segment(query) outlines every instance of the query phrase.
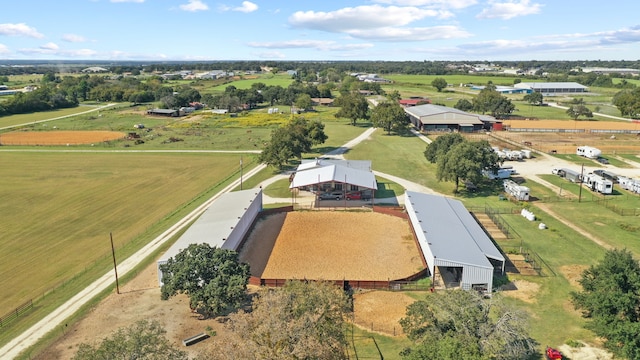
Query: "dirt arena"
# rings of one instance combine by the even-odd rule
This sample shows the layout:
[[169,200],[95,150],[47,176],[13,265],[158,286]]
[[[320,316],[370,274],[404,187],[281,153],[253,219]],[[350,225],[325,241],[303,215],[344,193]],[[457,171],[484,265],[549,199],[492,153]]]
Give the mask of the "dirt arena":
[[350,212],[310,211],[283,213],[270,215],[260,220],[250,235],[241,253],[241,260],[252,264],[252,275],[267,279],[280,279],[357,280],[390,280],[406,278],[424,269],[419,250],[416,245],[407,220],[392,216],[370,212]]
[[524,145],[525,142],[531,143],[530,147],[539,151],[546,152],[555,151],[562,154],[574,154],[577,146],[587,145],[599,147],[605,155],[620,153],[640,153],[640,136],[633,134],[599,133],[590,130],[621,130],[640,131],[640,123],[632,122],[608,121],[583,121],[561,120],[506,120],[503,124],[510,128],[537,129],[585,130],[583,132],[526,132],[508,131],[494,132],[495,135]]
[[122,132],[110,131],[42,131],[30,131],[26,132],[13,132],[0,134],[0,145],[7,145],[73,145],[99,143],[124,138],[126,134]]

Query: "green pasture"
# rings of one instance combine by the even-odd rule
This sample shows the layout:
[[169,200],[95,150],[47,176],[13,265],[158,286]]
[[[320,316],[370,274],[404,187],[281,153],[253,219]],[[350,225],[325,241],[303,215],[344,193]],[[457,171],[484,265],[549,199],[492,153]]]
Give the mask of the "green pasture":
[[391,80],[395,83],[402,84],[407,84],[426,85],[431,86],[432,81],[437,78],[443,78],[456,89],[461,84],[486,85],[490,81],[495,85],[508,86],[512,86],[516,79],[522,80],[524,82],[534,82],[529,80],[525,80],[518,76],[504,75],[497,75],[493,76],[489,75],[465,75],[461,74],[451,75],[417,75],[395,74],[388,75],[384,75],[385,78]]
[[[96,108],[96,106],[79,106],[74,108],[68,108],[34,113],[13,115],[0,117],[0,128],[10,126],[25,124],[29,125],[35,122],[45,120],[68,116],[91,110]],[[36,124],[41,127],[52,126],[52,125]]]
[[38,298],[56,286],[86,271],[97,263],[108,259],[110,252],[109,233],[113,232],[115,247],[129,254],[144,244],[140,236],[178,211],[205,199],[200,197],[228,177],[239,172],[239,155],[200,154],[116,153],[8,152],[2,153],[3,165],[0,169],[0,215],[4,224],[0,245],[3,250],[0,254],[0,274],[4,274],[0,283],[5,292],[0,302],[0,314],[4,314],[27,300]]
[[286,88],[294,81],[291,77],[285,73],[281,74],[275,74],[277,75],[269,74],[261,75],[254,78],[247,78],[236,80],[220,85],[206,89],[203,93],[217,93],[224,92],[228,86],[233,86],[239,89],[250,89],[254,83],[262,83],[268,86],[279,86]]

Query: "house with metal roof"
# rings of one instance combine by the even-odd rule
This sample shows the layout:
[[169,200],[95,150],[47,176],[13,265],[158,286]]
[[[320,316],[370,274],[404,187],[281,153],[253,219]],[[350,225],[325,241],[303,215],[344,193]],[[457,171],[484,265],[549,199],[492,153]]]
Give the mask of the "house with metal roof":
[[262,189],[250,189],[240,191],[225,193],[215,200],[167,251],[157,262],[159,284],[162,285],[162,273],[159,266],[164,264],[190,245],[206,243],[213,247],[237,251],[240,247],[258,215],[262,210]]
[[426,104],[404,108],[405,111],[408,115],[413,125],[418,129],[424,131],[449,131],[472,132],[491,128],[491,124],[498,122],[494,117],[487,115],[483,115],[470,113],[457,109],[439,105]]
[[465,290],[476,290],[490,292],[493,286],[493,275],[504,273],[505,258],[493,242],[460,201],[455,199],[442,196],[406,191],[405,196],[405,206],[413,229],[428,267],[435,282],[442,282],[448,288],[454,288],[459,287]]
[[371,168],[371,162],[366,160],[315,159],[303,161],[297,168],[295,173],[291,176],[290,189],[298,188],[298,189],[315,191],[318,193],[329,191],[367,191],[372,193],[377,187],[377,182]]
[[530,89],[536,92],[542,93],[544,95],[551,96],[557,94],[565,94],[584,93],[588,92],[588,87],[575,82],[522,82],[517,84],[514,84],[514,88],[521,89]]

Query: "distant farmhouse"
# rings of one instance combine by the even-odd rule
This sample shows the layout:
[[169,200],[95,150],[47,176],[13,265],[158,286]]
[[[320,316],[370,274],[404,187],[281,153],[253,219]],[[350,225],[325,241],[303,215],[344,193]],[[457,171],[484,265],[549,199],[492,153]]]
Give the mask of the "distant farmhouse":
[[108,72],[109,70],[105,68],[95,66],[97,67],[89,67],[82,70],[83,73],[93,73]]
[[370,74],[352,73],[351,75],[356,77],[359,81],[365,82],[376,83],[391,83],[391,80],[386,79],[378,76],[378,74]]
[[451,131],[470,132],[488,129],[501,125],[500,121],[491,116],[469,113],[453,108],[438,105],[427,104],[408,107],[405,107],[405,111],[408,115],[413,125],[418,129],[422,131]]
[[213,70],[208,72],[195,74],[194,77],[197,79],[217,79],[234,76],[236,74],[233,72],[229,72],[222,70]]
[[539,92],[546,96],[552,96],[558,94],[573,94],[588,93],[588,87],[575,82],[523,82],[514,85],[514,88],[521,89],[529,89],[535,92]]
[[407,99],[401,99],[398,101],[401,106],[406,107],[421,105],[426,104],[431,104],[431,100],[427,98],[423,97],[411,97]]

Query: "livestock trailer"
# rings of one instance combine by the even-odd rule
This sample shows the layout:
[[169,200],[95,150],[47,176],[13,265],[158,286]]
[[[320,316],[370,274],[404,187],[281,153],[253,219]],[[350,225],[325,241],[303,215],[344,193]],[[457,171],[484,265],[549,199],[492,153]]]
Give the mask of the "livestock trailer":
[[582,176],[580,173],[570,169],[564,168],[557,170],[557,175],[566,179],[572,182],[577,183],[581,182],[582,178]]
[[596,159],[602,154],[601,150],[594,147],[588,146],[579,146],[578,148],[577,146],[576,154],[582,156],[592,159]]

